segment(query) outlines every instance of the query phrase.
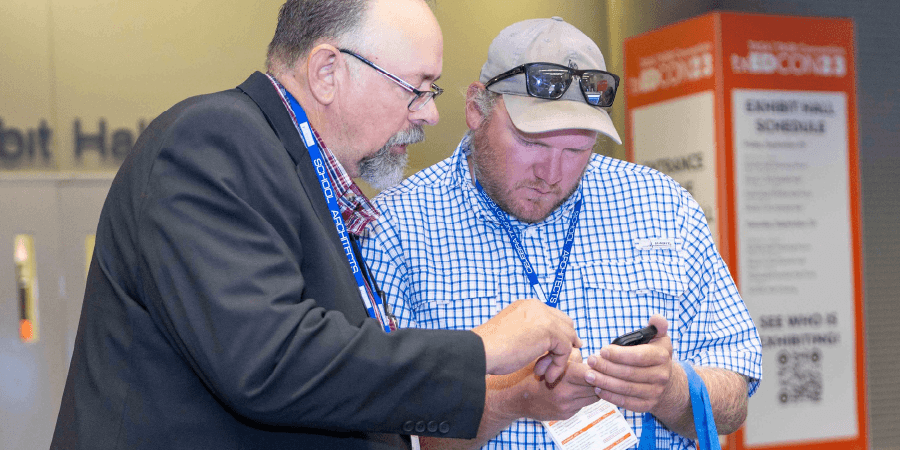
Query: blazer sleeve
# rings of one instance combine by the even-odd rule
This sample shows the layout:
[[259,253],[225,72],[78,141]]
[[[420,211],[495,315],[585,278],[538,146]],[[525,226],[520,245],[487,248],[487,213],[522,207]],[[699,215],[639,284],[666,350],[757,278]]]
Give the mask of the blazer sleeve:
[[361,306],[355,285],[347,287],[346,258],[334,251],[310,196],[322,194],[307,191],[280,141],[256,106],[239,93],[207,97],[168,113],[167,125],[149,131],[144,143],[139,142],[147,170],[132,179],[131,201],[135,225],[131,239],[137,255],[135,279],[144,307],[168,342],[210,391],[232,412],[252,422],[280,426],[473,438],[483,411],[485,364],[483,344],[478,336],[468,331],[401,330],[387,335],[373,319],[351,320]]

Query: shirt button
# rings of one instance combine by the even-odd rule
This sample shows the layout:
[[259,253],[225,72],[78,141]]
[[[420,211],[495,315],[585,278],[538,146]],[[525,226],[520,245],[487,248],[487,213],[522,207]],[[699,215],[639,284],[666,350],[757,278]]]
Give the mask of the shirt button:
[[445,421],[446,422],[441,422],[439,425],[439,429],[440,433],[445,434],[449,433],[450,429],[450,427],[449,423]]
[[525,228],[524,233],[526,237],[530,238],[534,238],[538,237],[538,232],[537,227],[531,226]]
[[415,426],[414,422],[412,421],[406,421],[403,426],[403,430],[408,433],[412,432]]
[[420,421],[416,423],[415,428],[415,429],[417,433],[421,433],[425,431],[426,429],[426,425],[424,421]]

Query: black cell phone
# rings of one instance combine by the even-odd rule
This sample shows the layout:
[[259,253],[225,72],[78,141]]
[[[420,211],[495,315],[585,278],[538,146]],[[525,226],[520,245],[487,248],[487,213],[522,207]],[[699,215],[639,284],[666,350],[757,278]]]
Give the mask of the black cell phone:
[[645,344],[647,343],[655,337],[658,331],[656,327],[650,324],[649,326],[633,332],[628,333],[618,337],[612,341],[612,344],[623,346],[631,346]]

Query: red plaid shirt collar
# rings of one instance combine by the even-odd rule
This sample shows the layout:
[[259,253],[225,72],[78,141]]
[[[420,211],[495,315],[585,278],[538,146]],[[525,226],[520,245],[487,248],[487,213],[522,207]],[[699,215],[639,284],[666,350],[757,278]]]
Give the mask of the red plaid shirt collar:
[[[337,198],[338,203],[345,226],[349,233],[359,236],[363,235],[365,229],[379,219],[380,213],[355,183],[325,144],[314,128],[309,124],[321,150],[326,163],[327,172]],[[272,75],[267,75],[277,90],[299,134],[299,124],[286,98],[286,90]]]

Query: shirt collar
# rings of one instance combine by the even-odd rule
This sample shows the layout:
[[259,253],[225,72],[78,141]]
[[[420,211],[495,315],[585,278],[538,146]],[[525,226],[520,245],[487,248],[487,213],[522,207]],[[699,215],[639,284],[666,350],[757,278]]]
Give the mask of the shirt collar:
[[[378,220],[380,213],[347,173],[335,156],[327,147],[319,134],[310,124],[312,130],[326,163],[326,169],[337,199],[341,214],[348,232],[358,236],[362,235],[367,228]],[[299,130],[297,119],[290,107],[286,97],[286,88],[272,76],[266,74],[278,92],[295,126]]]
[[[453,172],[454,182],[461,186],[465,200],[485,221],[499,224],[493,213],[485,204],[472,180],[472,175],[467,160],[472,150],[472,140],[471,133],[467,133],[463,138],[452,156],[452,162],[455,167]],[[546,224],[568,219],[574,209],[575,204],[583,195],[581,182],[574,193],[559,207],[541,222],[534,224],[529,224],[520,221],[511,215],[507,214],[514,227],[519,228],[535,225],[539,226]]]

